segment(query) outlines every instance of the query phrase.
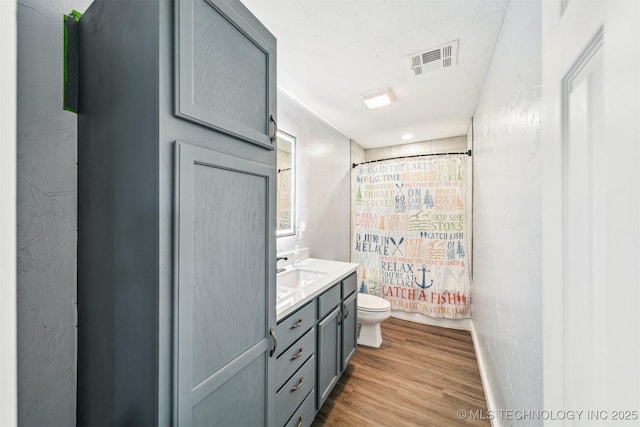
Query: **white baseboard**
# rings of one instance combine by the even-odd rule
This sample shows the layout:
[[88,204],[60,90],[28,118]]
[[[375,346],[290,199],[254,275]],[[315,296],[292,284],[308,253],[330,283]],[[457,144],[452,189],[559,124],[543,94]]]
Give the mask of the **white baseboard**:
[[[489,371],[491,370],[487,363],[487,360],[483,348],[480,344],[478,335],[475,329],[474,323],[471,319],[470,324],[470,329],[475,353],[478,365],[487,407],[488,413],[497,414],[497,409],[495,403],[495,399],[492,384],[489,380]],[[490,420],[492,427],[502,427],[501,420],[497,417]]]
[[391,317],[423,324],[448,328],[463,330],[471,330],[471,319],[456,319],[434,318],[417,313],[412,313],[401,311],[392,310]]

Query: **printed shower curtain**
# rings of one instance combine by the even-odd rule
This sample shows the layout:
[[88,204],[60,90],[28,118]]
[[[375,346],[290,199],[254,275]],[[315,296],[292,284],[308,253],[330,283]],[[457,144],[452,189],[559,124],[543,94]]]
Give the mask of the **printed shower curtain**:
[[359,292],[382,296],[390,302],[392,309],[418,313],[434,317],[457,318],[471,317],[470,300],[470,281],[467,235],[467,223],[465,215],[466,165],[467,155],[450,155],[439,157],[405,158],[358,165],[355,169],[352,248],[352,262],[359,263],[358,274]]

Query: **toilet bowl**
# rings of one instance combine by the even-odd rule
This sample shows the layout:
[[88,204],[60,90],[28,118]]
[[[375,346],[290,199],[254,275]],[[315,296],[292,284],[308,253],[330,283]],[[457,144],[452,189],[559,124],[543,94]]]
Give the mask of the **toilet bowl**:
[[379,348],[382,342],[382,337],[381,333],[380,322],[390,317],[391,312],[390,303],[384,299],[380,297],[368,294],[359,293],[357,299],[358,321],[360,328],[357,341],[359,345],[369,346],[370,347]]

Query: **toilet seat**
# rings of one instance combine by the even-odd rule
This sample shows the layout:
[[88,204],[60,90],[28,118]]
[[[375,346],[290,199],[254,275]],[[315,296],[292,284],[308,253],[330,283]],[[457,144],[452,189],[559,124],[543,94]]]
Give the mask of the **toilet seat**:
[[386,300],[382,298],[372,295],[359,293],[357,300],[357,307],[359,311],[370,312],[384,312],[390,310],[390,303]]

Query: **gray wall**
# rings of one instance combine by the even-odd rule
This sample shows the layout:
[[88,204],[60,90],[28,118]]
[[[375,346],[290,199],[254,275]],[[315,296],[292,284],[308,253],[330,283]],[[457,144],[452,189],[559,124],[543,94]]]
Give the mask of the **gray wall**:
[[[303,246],[309,248],[311,257],[343,261],[349,261],[350,223],[350,162],[351,146],[348,138],[283,91],[278,89],[278,128],[296,137],[297,150],[296,187],[296,223],[305,222],[307,229]],[[294,248],[299,235],[277,238],[277,250],[290,250]]]
[[[472,325],[476,339],[476,350],[485,372],[484,385],[493,406],[488,409],[542,409],[542,350],[541,233],[542,229],[541,206],[542,170],[540,144],[541,114],[541,6],[539,1],[512,0],[509,5],[498,41],[474,117],[473,140],[474,197],[473,206],[474,251],[473,316]],[[518,425],[536,424],[529,421],[519,421]]]
[[84,11],[92,0],[20,0],[18,4],[17,167],[17,302],[18,337],[18,413],[20,426],[70,426],[75,424],[75,312],[76,216],[76,115],[62,110],[63,53],[63,14],[75,9]]

